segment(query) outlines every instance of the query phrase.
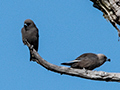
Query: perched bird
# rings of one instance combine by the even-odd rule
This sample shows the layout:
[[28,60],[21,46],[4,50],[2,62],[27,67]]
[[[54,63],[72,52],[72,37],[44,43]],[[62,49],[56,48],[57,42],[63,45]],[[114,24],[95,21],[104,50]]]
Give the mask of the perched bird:
[[90,53],[87,53],[83,54],[78,57],[74,60],[66,63],[60,63],[63,65],[67,65],[73,67],[71,68],[83,69],[92,70],[100,66],[106,62],[106,61],[110,61],[110,59],[106,59],[108,58],[103,54],[96,54]]
[[[28,19],[27,18],[24,22],[24,26],[21,30],[22,36],[22,40],[25,45],[24,39],[26,39],[33,47],[37,52],[38,50],[38,46],[39,38],[38,29],[32,20]],[[34,55],[31,54],[31,51],[30,53],[30,61],[35,59]],[[30,50],[30,48],[28,49]]]

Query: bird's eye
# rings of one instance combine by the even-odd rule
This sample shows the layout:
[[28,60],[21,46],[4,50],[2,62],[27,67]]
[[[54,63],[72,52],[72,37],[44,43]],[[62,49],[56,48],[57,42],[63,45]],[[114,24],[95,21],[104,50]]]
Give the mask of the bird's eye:
[[26,27],[30,25],[32,23],[25,23],[24,26]]
[[106,55],[104,58],[105,59],[107,59]]
[[27,23],[27,26],[31,25],[29,24],[31,23]]

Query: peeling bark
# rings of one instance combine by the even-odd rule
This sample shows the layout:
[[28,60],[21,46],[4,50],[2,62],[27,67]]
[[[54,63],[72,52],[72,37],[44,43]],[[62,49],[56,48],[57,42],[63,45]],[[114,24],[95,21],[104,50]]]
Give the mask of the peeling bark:
[[120,73],[110,73],[102,71],[94,71],[82,69],[77,69],[71,68],[60,66],[55,65],[50,63],[45,60],[38,54],[34,48],[31,48],[31,46],[25,39],[26,45],[30,48],[32,49],[30,50],[33,55],[35,56],[36,60],[35,61],[42,66],[47,69],[54,72],[59,73],[62,75],[63,74],[73,76],[79,77],[87,79],[95,80],[104,81],[111,82],[109,81],[120,82]]
[[119,25],[120,25],[120,0],[89,0],[92,1],[94,3],[93,6],[103,12],[103,17],[109,21],[110,21],[111,24],[115,27],[118,32],[118,36],[120,37],[120,31],[118,27],[116,26]]

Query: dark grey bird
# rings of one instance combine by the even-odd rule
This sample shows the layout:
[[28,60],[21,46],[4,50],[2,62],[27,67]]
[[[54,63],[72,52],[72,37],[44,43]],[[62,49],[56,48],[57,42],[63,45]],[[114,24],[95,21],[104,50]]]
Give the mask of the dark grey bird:
[[96,54],[90,53],[86,53],[84,54],[83,54],[78,57],[74,60],[69,62],[64,63],[60,63],[63,65],[67,65],[73,67],[71,68],[83,69],[92,70],[98,67],[99,67],[107,61],[110,61],[110,59],[106,59],[108,58],[103,54]]
[[[33,47],[36,51],[38,51],[38,47],[39,39],[38,29],[32,20],[28,19],[27,18],[24,22],[24,26],[21,30],[22,36],[22,40],[25,45],[24,39],[25,40],[27,40]],[[30,61],[33,60],[33,62],[35,58],[34,55],[31,54],[31,51],[30,53]],[[30,48],[28,49],[30,50]]]

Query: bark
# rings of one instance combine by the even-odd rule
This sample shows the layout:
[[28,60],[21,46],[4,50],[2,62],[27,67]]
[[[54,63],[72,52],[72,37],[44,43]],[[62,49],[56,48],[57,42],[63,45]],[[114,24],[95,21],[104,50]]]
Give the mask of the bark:
[[35,56],[36,60],[33,61],[35,61],[42,66],[47,69],[54,72],[59,73],[62,75],[63,74],[69,75],[72,76],[81,77],[82,78],[94,80],[105,81],[110,82],[108,81],[120,82],[120,73],[110,73],[102,71],[94,71],[82,69],[77,69],[71,68],[60,66],[55,65],[48,62],[41,57],[36,51],[27,41],[28,40],[25,40],[26,44],[30,49],[31,47],[31,50],[30,50],[33,55]]
[[93,2],[93,6],[103,12],[103,17],[109,21],[110,21],[111,24],[115,27],[118,32],[118,36],[120,37],[120,31],[118,27],[116,26],[119,25],[120,25],[120,0],[89,0]]

